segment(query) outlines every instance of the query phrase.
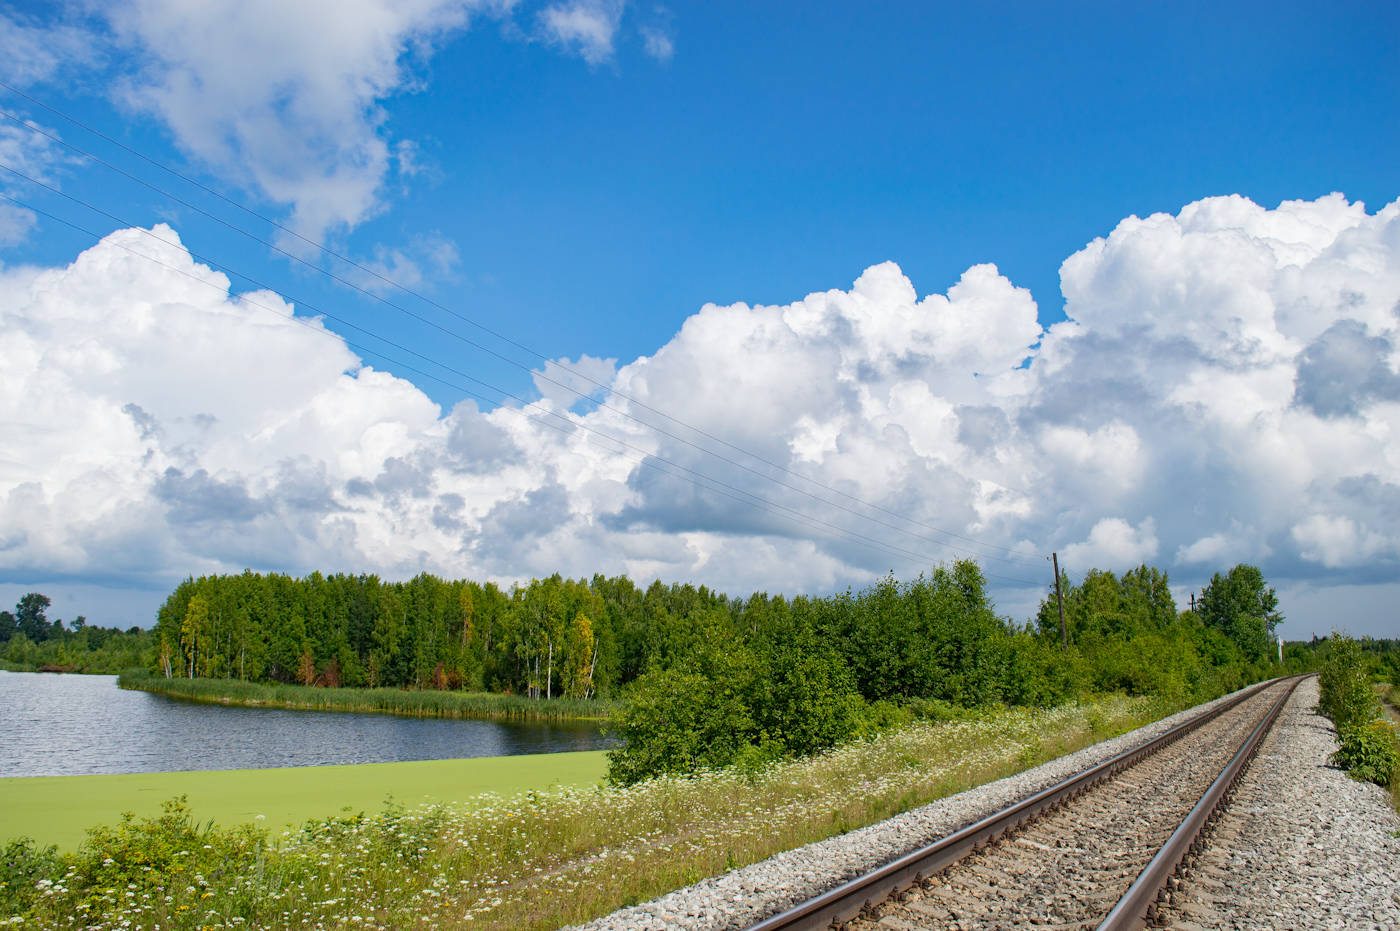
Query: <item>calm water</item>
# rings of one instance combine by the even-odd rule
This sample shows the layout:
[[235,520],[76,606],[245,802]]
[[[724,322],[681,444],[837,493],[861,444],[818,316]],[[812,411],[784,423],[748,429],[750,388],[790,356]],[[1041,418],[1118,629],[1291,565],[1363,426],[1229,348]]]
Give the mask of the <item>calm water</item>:
[[179,701],[151,693],[118,689],[115,677],[0,672],[0,777],[250,768],[460,758],[603,749],[611,745],[596,723],[500,723],[480,720],[422,719],[380,714],[310,712],[218,706]]

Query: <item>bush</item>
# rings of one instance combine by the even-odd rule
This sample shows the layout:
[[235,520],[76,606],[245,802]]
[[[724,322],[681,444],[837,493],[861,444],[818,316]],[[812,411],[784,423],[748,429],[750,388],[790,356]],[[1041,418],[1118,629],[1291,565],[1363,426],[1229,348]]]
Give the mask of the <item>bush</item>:
[[1364,726],[1351,726],[1339,731],[1339,749],[1330,757],[1330,761],[1348,771],[1353,778],[1386,787],[1400,787],[1400,745],[1393,727],[1386,722],[1376,721]]
[[741,772],[755,772],[777,759],[818,753],[862,733],[874,732],[908,718],[890,701],[873,711],[857,691],[854,678],[839,655],[823,646],[806,617],[794,612],[786,600],[755,597],[752,629],[743,637],[726,614],[713,614],[697,627],[684,665],[653,666],[630,685],[612,720],[612,729],[625,743],[609,754],[609,780],[615,785],[629,785],[652,777],[737,766]]
[[32,919],[38,927],[56,928],[81,917],[84,927],[129,927],[135,917],[156,921],[158,927],[192,929],[206,926],[212,883],[236,887],[219,905],[223,922],[243,923],[253,917],[258,891],[248,879],[255,876],[261,882],[261,868],[268,850],[265,832],[246,824],[225,830],[192,822],[184,796],[163,803],[163,815],[137,820],[128,812],[116,826],[100,825],[89,830],[88,837],[76,853],[58,854],[54,848],[36,849],[28,838],[10,843],[5,850],[0,905],[11,921]]
[[100,825],[89,830],[89,836],[80,853],[71,860],[70,867],[75,876],[74,887],[84,885],[96,889],[106,886],[130,888],[130,884],[145,886],[163,882],[165,877],[182,873],[197,876],[227,869],[231,863],[254,857],[263,845],[262,832],[247,825],[228,830],[217,830],[213,826],[196,824],[190,816],[186,796],[162,803],[163,815],[135,821],[132,813],[126,813],[116,826]]
[[1347,634],[1334,632],[1331,638],[1329,654],[1319,673],[1319,711],[1331,719],[1337,728],[1339,749],[1330,756],[1331,762],[1345,770],[1354,778],[1384,786],[1400,786],[1400,742],[1393,727],[1382,719],[1381,702],[1370,684],[1360,644]]
[[615,785],[629,785],[657,775],[720,768],[734,764],[745,749],[757,741],[756,727],[743,693],[748,682],[720,682],[706,676],[673,668],[646,672],[629,689],[627,699],[612,720],[612,730],[625,741],[625,746],[609,753],[609,781]]
[[1381,708],[1367,677],[1360,644],[1348,635],[1333,631],[1330,653],[1319,674],[1319,711],[1331,719],[1339,732],[1369,725],[1380,716]]
[[765,668],[759,688],[755,689],[755,715],[765,735],[791,755],[806,756],[831,747],[853,736],[867,719],[862,698],[856,693],[853,679],[839,658],[828,652],[794,653]]
[[40,883],[51,884],[52,879],[58,874],[58,860],[56,847],[37,848],[31,838],[22,838],[6,844],[0,864],[0,914],[21,914],[29,909],[33,901],[40,893]]

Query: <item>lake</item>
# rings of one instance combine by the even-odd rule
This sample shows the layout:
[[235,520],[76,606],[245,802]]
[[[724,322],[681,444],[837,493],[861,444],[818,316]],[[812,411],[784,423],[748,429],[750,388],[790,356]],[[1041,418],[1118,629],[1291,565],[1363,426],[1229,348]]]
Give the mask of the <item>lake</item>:
[[597,722],[502,722],[487,720],[417,718],[385,714],[321,712],[232,707],[183,701],[152,693],[118,689],[115,676],[0,672],[0,777],[213,770],[483,757],[605,749],[613,745]]

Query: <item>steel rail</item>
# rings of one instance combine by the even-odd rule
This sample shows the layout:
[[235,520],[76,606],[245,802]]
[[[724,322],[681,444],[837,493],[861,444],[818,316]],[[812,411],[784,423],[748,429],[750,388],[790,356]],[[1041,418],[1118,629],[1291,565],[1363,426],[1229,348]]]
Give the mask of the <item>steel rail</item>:
[[1188,815],[1098,927],[1098,931],[1136,931],[1155,923],[1161,898],[1166,894],[1169,881],[1178,873],[1186,857],[1201,852],[1200,836],[1219,816],[1234,794],[1235,789],[1266,736],[1304,676],[1294,680],[1243,744]]
[[747,931],[820,931],[870,913],[879,903],[902,896],[906,891],[1047,810],[1054,809],[1157,752],[1281,681],[1277,679],[1264,682],[1152,739],[1036,793],[955,832],[749,927]]

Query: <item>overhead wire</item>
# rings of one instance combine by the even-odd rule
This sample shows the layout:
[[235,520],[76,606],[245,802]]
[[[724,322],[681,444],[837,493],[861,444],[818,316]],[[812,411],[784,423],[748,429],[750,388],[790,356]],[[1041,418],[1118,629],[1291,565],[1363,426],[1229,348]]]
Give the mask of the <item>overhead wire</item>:
[[[494,337],[599,388],[766,465],[843,498],[917,526],[985,548],[1024,556],[1024,551],[993,544],[940,528],[865,500],[783,466],[689,424],[524,345],[349,258],[301,234],[68,115],[46,103],[0,81],[0,86],[61,118],[332,257],[339,260]],[[588,401],[592,392],[583,392],[435,323],[247,231],[1,109],[4,117],[195,211],[349,287],[440,330]],[[664,430],[612,405],[597,403],[695,449],[829,505],[893,529],[901,529],[791,485]],[[965,550],[975,555],[1021,565],[1030,564]]]
[[[590,394],[581,391],[568,384],[549,377],[547,373],[541,373],[458,333],[426,318],[344,278],[335,274],[292,253],[212,214],[178,197],[139,178],[108,162],[56,137],[46,133],[24,122],[14,115],[0,108],[0,115],[13,121],[29,129],[55,141],[92,160],[172,200],[211,219],[227,228],[239,233],[307,267],[326,275],[330,278],[368,297],[372,300],[379,302],[467,344],[477,349],[495,357],[530,374],[534,377],[546,381],[574,394],[582,399],[592,401]],[[676,441],[733,466],[748,472],[762,479],[789,489],[828,506],[842,510],[859,518],[938,545],[947,547],[955,551],[1008,563],[1014,565],[1029,566],[1030,564],[1014,559],[1010,559],[955,546],[944,541],[937,540],[914,533],[906,529],[855,510],[817,495],[805,489],[800,488],[766,474],[759,470],[708,449],[692,441],[686,439],[638,417],[618,407],[604,403],[596,400],[597,405],[604,409],[612,411]],[[904,516],[875,505],[865,502],[860,499],[787,469],[717,438],[711,437],[729,447],[744,453],[761,462],[772,465],[791,475],[852,500],[919,526],[923,526],[935,532],[973,543],[974,545],[1025,555],[1024,551],[1002,547],[980,541],[944,530]],[[700,434],[709,437],[710,435],[679,420],[633,399],[619,392],[613,391],[616,395],[639,405]],[[7,166],[0,165],[0,168],[4,168],[27,180],[40,185],[59,195],[72,198],[55,188],[27,176]],[[384,280],[389,281],[376,273],[340,256],[336,253],[326,250],[328,254],[342,259],[359,268]],[[591,379],[586,379],[599,388],[611,391],[609,387]],[[481,326],[473,321],[449,310],[448,312],[474,325]],[[442,306],[405,289],[408,293],[437,306]],[[561,365],[559,367],[573,374],[578,375],[573,369]],[[189,182],[204,189],[209,190],[193,180]],[[286,229],[273,221],[267,220],[280,229]],[[184,176],[167,168],[178,177],[184,178]],[[492,331],[486,330],[499,338],[508,339],[500,336]],[[534,353],[540,358],[545,359],[542,354]],[[236,202],[228,201],[243,209]],[[262,287],[270,287],[254,281]],[[260,214],[251,214],[263,219]],[[234,274],[240,273],[229,270]],[[208,259],[204,261],[213,261]]]
[[[641,459],[585,437],[591,445],[700,488],[839,539],[923,564],[931,559],[926,555],[859,534],[787,507],[655,455],[595,429],[578,423],[449,367],[383,337],[329,314],[324,315],[399,350],[422,358],[426,361],[565,422],[568,428],[501,403],[462,386],[355,343],[338,334],[316,326],[304,319],[275,309],[243,295],[241,301],[289,320],[367,354],[376,356],[422,376],[567,435],[574,429],[642,453]],[[223,293],[222,287],[123,244],[114,242],[116,246],[130,253]],[[99,240],[105,239],[101,235],[1,192],[2,198]],[[1040,583],[983,572],[986,577],[1021,586],[1036,586]],[[142,228],[140,231],[166,246],[174,245]],[[670,470],[674,468],[697,477],[701,482]],[[126,222],[96,208],[90,208],[119,222]],[[263,289],[287,300],[286,296],[271,288]],[[252,281],[238,272],[223,268],[231,274]],[[206,258],[189,253],[194,257],[207,262]]]
[[[721,455],[713,453],[657,427],[618,411],[632,420],[659,433],[790,490],[889,529],[956,552],[1019,566],[1031,567],[1033,564],[979,552],[925,536],[836,503],[828,501],[790,484],[763,474]],[[384,339],[367,329],[319,308],[213,258],[186,248],[190,255],[197,259],[297,304],[377,339]],[[149,235],[155,235],[131,221],[111,213],[5,164],[0,162],[0,169],[8,172],[56,195],[95,212],[119,224],[137,229]],[[391,343],[402,350],[497,392],[522,404],[534,404],[526,400],[459,370],[412,350]],[[457,335],[431,322],[423,321],[451,335]],[[424,320],[417,315],[404,311],[416,319]],[[707,475],[707,480],[718,481]]]

